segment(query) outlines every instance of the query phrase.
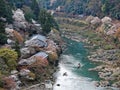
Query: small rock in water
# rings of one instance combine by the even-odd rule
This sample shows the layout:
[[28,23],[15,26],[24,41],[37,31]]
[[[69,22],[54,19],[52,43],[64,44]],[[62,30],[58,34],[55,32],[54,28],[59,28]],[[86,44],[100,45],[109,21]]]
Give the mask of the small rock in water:
[[67,72],[66,72],[62,74],[64,75],[62,76],[67,76]]
[[60,84],[57,84],[57,86],[60,86]]

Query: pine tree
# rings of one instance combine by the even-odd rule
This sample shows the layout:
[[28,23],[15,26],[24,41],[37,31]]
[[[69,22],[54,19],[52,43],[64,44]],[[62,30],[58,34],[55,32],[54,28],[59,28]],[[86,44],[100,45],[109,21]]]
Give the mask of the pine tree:
[[10,7],[8,3],[6,3],[8,2],[4,0],[0,0],[0,17],[3,17],[7,19],[7,21],[11,23],[12,21],[12,12]]

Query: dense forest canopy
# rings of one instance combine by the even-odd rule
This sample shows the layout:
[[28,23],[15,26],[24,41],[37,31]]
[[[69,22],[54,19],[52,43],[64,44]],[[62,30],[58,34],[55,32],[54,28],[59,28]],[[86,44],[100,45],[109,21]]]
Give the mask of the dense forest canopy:
[[[63,6],[64,8],[64,12],[68,13],[69,14],[79,14],[90,15],[102,17],[108,15],[106,16],[110,16],[117,19],[120,19],[120,0],[45,0],[47,1],[42,0],[44,1],[44,6],[46,1],[47,5],[49,5],[49,6],[46,7],[49,9],[54,9],[54,10],[59,6]],[[50,1],[54,1],[55,2],[51,5],[50,5]]]

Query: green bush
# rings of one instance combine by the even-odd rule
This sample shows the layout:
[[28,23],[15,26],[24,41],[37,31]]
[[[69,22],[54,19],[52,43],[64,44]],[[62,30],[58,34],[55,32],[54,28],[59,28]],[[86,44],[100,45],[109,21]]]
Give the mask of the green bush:
[[114,46],[109,44],[110,45],[104,45],[104,47],[102,47],[106,50],[114,49]]
[[16,59],[17,61],[18,56],[17,52],[16,52],[13,50],[5,48],[1,48],[0,51],[0,58],[2,58],[7,66],[9,67],[9,70],[14,70],[16,68],[17,64]]

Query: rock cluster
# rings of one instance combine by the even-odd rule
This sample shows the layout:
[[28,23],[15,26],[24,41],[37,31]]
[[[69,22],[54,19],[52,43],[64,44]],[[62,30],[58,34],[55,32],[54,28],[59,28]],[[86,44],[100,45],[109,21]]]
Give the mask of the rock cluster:
[[[20,85],[23,84],[23,81],[26,82],[30,80],[30,81],[34,81],[39,77],[41,77],[43,79],[47,77],[47,75],[51,75],[54,73],[54,70],[49,70],[49,69],[53,68],[56,63],[57,61],[58,63],[58,58],[61,53],[62,50],[59,43],[59,39],[60,41],[61,39],[59,32],[56,32],[59,34],[53,33],[48,35],[48,37],[46,36],[41,35],[41,25],[36,22],[37,21],[32,20],[32,23],[28,23],[25,19],[23,11],[19,9],[15,10],[17,11],[13,11],[13,18],[14,20],[13,25],[6,25],[6,27],[5,31],[8,37],[7,43],[9,44],[7,45],[11,47],[9,48],[15,47],[18,49],[19,47],[20,51],[19,52],[20,54],[17,67],[15,68],[18,70],[13,70],[9,76],[5,78],[5,82],[11,80],[11,84],[9,85],[13,84],[14,86],[15,87],[10,86],[8,87],[12,90],[16,90],[20,89]],[[29,34],[29,29],[34,30],[38,33],[37,34],[33,34],[35,35],[29,37],[28,32]],[[15,42],[22,40],[22,43],[18,42],[18,43]],[[47,68],[49,71],[47,73]],[[53,76],[49,76],[51,77]],[[17,44],[19,45],[16,45]]]
[[13,26],[17,28],[15,29],[21,28],[22,29],[26,29],[28,27],[28,23],[25,19],[23,11],[20,9],[15,10],[17,11],[13,11],[13,16],[14,22]]
[[94,55],[88,56],[89,60],[101,62],[108,61],[118,60],[119,59],[119,55],[116,53],[120,53],[120,51],[118,49],[108,50],[98,49],[97,51],[92,54]]
[[[119,81],[120,75],[120,71],[119,70],[120,68],[114,67],[113,66],[109,64],[110,65],[104,65],[98,66],[95,68],[90,69],[88,70],[92,70],[100,72],[98,73],[99,77],[103,79],[103,81],[102,79],[99,83],[98,81],[99,85],[98,83],[97,86],[101,86],[105,87],[108,86],[119,87],[119,83],[118,79]],[[100,83],[102,82],[106,82],[106,84]],[[118,82],[114,82],[114,83],[111,81],[116,81]],[[111,85],[110,82],[112,82],[112,83]]]
[[[104,87],[111,86],[116,87],[120,87],[120,83],[119,81],[120,77],[120,73],[119,70],[120,66],[119,63],[120,63],[119,59],[120,55],[120,51],[119,48],[115,47],[115,45],[117,45],[120,40],[119,36],[120,28],[120,23],[118,21],[114,21],[109,17],[106,16],[102,18],[100,23],[96,28],[96,26],[93,22],[93,24],[90,22],[95,20],[93,19],[96,17],[90,16],[86,19],[86,23],[87,22],[91,25],[93,25],[90,27],[94,27],[96,31],[95,32],[100,35],[104,37],[103,40],[104,38],[106,42],[111,42],[115,43],[112,45],[111,43],[108,45],[111,45],[109,49],[104,48],[103,49],[100,45],[98,49],[93,52],[92,52],[90,56],[88,56],[88,59],[92,61],[99,62],[101,63],[101,65],[91,69],[88,70],[91,70],[98,71],[98,74],[101,79],[102,79],[101,81],[96,83],[96,86],[100,86]],[[87,43],[90,44],[88,39]],[[94,43],[92,43],[92,44],[94,48]],[[108,38],[113,38],[111,39]],[[99,40],[98,41],[99,43]]]

